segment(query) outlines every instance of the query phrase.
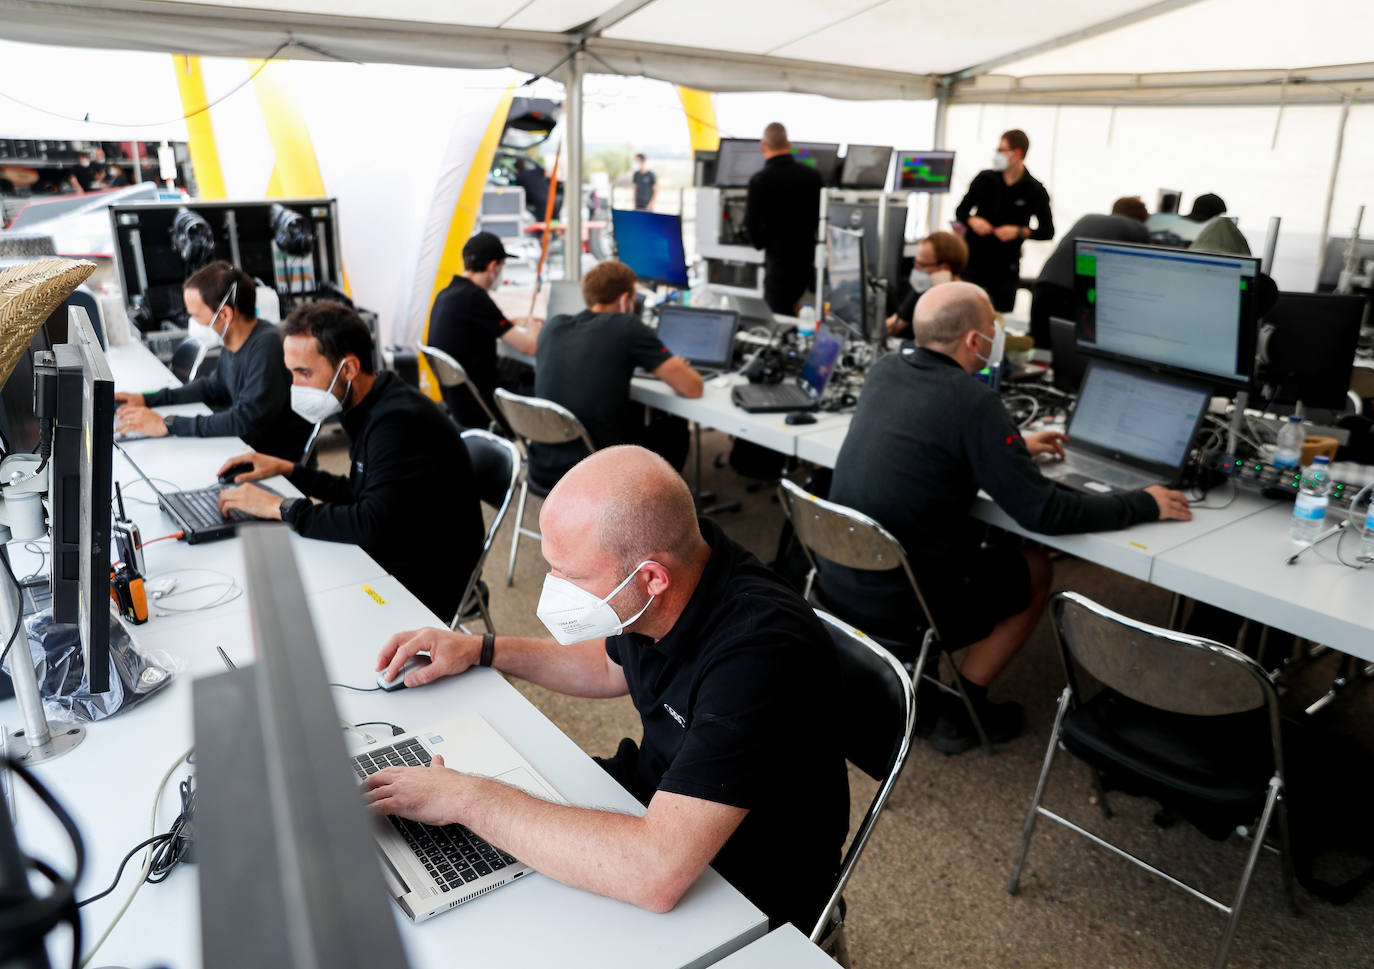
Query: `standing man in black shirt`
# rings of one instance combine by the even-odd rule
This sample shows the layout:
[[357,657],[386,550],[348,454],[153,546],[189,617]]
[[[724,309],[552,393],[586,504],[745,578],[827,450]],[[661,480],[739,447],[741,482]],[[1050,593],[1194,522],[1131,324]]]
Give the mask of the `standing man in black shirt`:
[[638,167],[632,176],[635,193],[635,210],[652,211],[658,191],[656,174],[649,169],[645,155],[641,154],[635,154],[635,162]]
[[[498,384],[496,340],[500,339],[522,353],[534,355],[542,321],[535,317],[508,320],[489,294],[498,284],[508,255],[498,237],[489,232],[478,232],[466,242],[462,251],[465,270],[437,295],[431,311],[426,339],[429,344],[451,355],[462,365],[470,382],[495,414],[494,391]],[[485,428],[489,419],[467,389],[459,387],[443,391],[450,411],[464,427]]]
[[[1032,634],[1051,584],[1050,560],[1037,549],[981,545],[982,529],[967,516],[980,488],[1024,528],[1049,535],[1125,528],[1138,522],[1192,518],[1184,495],[1159,486],[1129,493],[1095,496],[1068,489],[1041,475],[1034,456],[1061,457],[1064,434],[1055,431],[1021,434],[996,393],[971,375],[986,365],[996,365],[1002,335],[985,292],[966,281],[935,286],[918,301],[914,322],[915,346],[881,358],[871,368],[836,465],[829,498],[874,518],[901,541],[946,648],[969,646],[959,672],[990,739],[1000,743],[1019,735],[1023,715],[1018,703],[989,704],[987,687]],[[860,572],[825,562],[818,578],[818,593],[834,612],[872,635],[911,643],[926,623],[903,571]],[[960,753],[978,742],[965,708],[959,702],[944,709],[929,742],[946,753]]]
[[459,606],[459,599],[477,561],[484,539],[484,527],[470,462],[457,428],[438,406],[390,373],[375,373],[372,338],[363,320],[351,309],[333,301],[315,301],[297,308],[283,324],[285,361],[293,376],[292,407],[312,424],[338,413],[349,442],[349,476],[331,474],[258,453],[235,455],[219,471],[241,484],[279,474],[287,476],[308,498],[282,498],[252,484],[223,490],[218,501],[223,514],[236,509],[259,518],[285,521],[304,537],[359,545],[443,621],[450,622]]
[[[284,364],[281,335],[278,327],[256,318],[256,290],[253,278],[224,261],[216,261],[195,272],[186,282],[182,294],[189,317],[190,336],[205,347],[222,347],[213,371],[182,386],[145,393],[116,393],[118,432],[150,436],[237,436],[257,451],[293,461],[301,458],[312,427],[290,410],[291,375]],[[149,408],[200,401],[219,410],[209,415],[163,417]]]
[[[672,354],[653,331],[634,313],[636,275],[626,264],[609,260],[596,265],[582,280],[582,293],[588,309],[573,316],[557,316],[542,328],[536,359],[535,395],[566,406],[583,424],[596,448],[634,442],[653,450],[680,471],[686,461],[690,432],[684,419],[657,411],[646,426],[644,409],[629,399],[630,381],[636,366],[660,379],[682,397],[700,398],[704,387],[702,377],[681,357]],[[531,444],[528,469],[532,480],[546,488],[553,486],[565,472],[588,454],[584,445],[576,441],[563,444]]]
[[[1016,128],[1002,134],[991,170],[981,171],[974,179],[956,211],[956,218],[968,227],[969,264],[963,278],[984,287],[998,312],[1008,312],[1013,308],[1020,275],[1020,253],[1025,239],[1048,240],[1054,238],[1054,228],[1048,193],[1040,182],[1030,175],[1023,161],[1030,145],[1026,133]],[[1034,230],[1029,226],[1033,217],[1037,221]]]
[[430,768],[391,768],[370,777],[363,787],[373,812],[434,824],[457,823],[558,881],[659,912],[671,910],[709,863],[778,925],[789,921],[808,932],[832,890],[848,825],[848,784],[833,696],[839,671],[828,636],[802,598],[708,519],[697,519],[689,488],[665,462],[641,448],[621,447],[597,452],[570,472],[546,499],[540,517],[544,556],[551,566],[536,613],[554,638],[478,637],[431,629],[399,633],[382,648],[376,667],[392,677],[417,650],[428,650],[432,663],[404,680],[410,688],[484,664],[564,694],[592,698],[631,697],[642,720],[641,743],[626,739],[603,767],[648,809],[642,816],[547,803],[501,782],[450,771],[438,757]]
[[790,140],[783,125],[775,122],[766,126],[761,143],[761,150],[766,160],[763,168],[749,180],[745,221],[750,243],[765,252],[764,296],[773,313],[796,316],[802,296],[814,282],[820,195],[823,188],[822,178],[816,170],[798,162],[792,157]]

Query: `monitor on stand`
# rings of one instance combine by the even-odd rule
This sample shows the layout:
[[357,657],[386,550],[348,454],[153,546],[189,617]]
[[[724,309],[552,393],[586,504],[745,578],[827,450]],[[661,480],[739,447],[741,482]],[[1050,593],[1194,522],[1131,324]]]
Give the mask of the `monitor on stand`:
[[833,143],[792,142],[791,155],[796,161],[813,169],[820,174],[823,185],[829,186],[834,183],[838,164],[839,144]]
[[858,339],[866,341],[872,338],[867,289],[864,237],[862,231],[827,225],[827,285],[828,317],[838,321]]
[[757,139],[722,139],[718,147],[714,174],[716,187],[746,187],[752,175],[761,170],[765,161],[761,151],[761,142]]
[[613,232],[618,259],[632,269],[638,278],[647,282],[685,289],[689,284],[682,238],[681,216],[643,211],[614,209],[612,213]]
[[1301,401],[1305,409],[1318,409],[1339,412],[1345,409],[1365,302],[1364,296],[1281,292],[1275,305],[1265,316],[1256,378],[1264,387],[1264,397],[1268,404],[1294,405]]
[[955,154],[948,151],[902,151],[898,153],[896,187],[897,191],[909,191],[935,193],[949,192],[950,188]]
[[882,190],[886,188],[893,150],[890,146],[857,145],[850,144],[844,157],[839,182],[841,188]]

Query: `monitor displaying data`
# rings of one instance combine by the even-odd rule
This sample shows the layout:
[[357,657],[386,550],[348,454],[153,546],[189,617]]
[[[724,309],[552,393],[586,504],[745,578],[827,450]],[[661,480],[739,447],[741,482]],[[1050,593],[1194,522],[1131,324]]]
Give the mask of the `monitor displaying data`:
[[761,142],[757,139],[721,139],[718,148],[715,169],[715,185],[719,187],[745,187],[751,176],[762,169],[765,160],[761,152]]
[[682,288],[688,287],[687,271],[683,246],[681,221],[678,215],[616,209],[612,211],[613,232],[618,259],[630,267],[641,280]]
[[658,337],[674,355],[682,357],[695,367],[711,369],[725,369],[731,364],[739,315],[735,310],[704,309],[663,304],[659,309]]
[[1155,374],[1093,361],[1081,387],[1069,430],[1070,440],[1098,451],[1127,457],[1162,467],[1176,468],[1181,464],[1210,398],[1209,392],[1199,386]]
[[792,155],[795,160],[816,170],[826,186],[832,184],[838,164],[839,145],[834,143],[792,142]]
[[935,192],[946,192],[950,190],[954,158],[954,152],[932,151],[902,151],[898,153],[896,168],[896,189],[900,191]]
[[827,227],[827,296],[830,314],[866,336],[865,317],[864,256],[864,238],[862,232],[831,225]]
[[891,146],[851,145],[847,149],[840,175],[840,185],[845,188],[882,190],[886,187],[893,150]]
[[1255,301],[1257,258],[1080,239],[1075,240],[1075,284],[1077,341],[1081,350],[1205,377],[1228,386],[1248,386],[1254,373],[1256,332]]

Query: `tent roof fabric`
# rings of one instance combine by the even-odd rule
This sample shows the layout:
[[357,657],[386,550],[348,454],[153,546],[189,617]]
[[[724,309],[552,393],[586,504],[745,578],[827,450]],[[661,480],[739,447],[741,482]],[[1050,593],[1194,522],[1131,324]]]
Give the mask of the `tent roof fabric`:
[[[1277,0],[1057,0],[1053,5],[1019,0],[969,0],[947,9],[922,0],[512,0],[391,0],[381,9],[373,0],[279,0],[268,10],[265,0],[0,0],[0,37],[33,43],[225,56],[333,59],[475,69],[510,68],[553,76],[580,44],[588,72],[651,77],[710,91],[785,91],[851,99],[928,99],[943,93],[953,103],[1230,104],[1331,102],[1358,95],[1374,78],[1374,64],[1346,65],[1349,37],[1367,38],[1374,27],[1374,5],[1364,0],[1309,0],[1302,9],[1303,30],[1294,35],[1275,26],[1293,18]],[[1293,71],[1293,63],[1318,65]]]

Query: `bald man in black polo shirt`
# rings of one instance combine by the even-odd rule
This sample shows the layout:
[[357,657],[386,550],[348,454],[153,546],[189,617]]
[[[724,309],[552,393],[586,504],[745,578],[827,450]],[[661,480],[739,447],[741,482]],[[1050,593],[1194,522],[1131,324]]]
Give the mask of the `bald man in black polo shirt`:
[[642,817],[550,804],[496,781],[449,771],[438,757],[430,768],[393,768],[369,777],[364,787],[372,810],[432,824],[461,823],[500,849],[567,884],[661,912],[672,908],[709,863],[777,924],[790,921],[809,931],[833,887],[848,825],[848,780],[832,711],[838,668],[828,636],[804,601],[708,519],[697,519],[689,488],[666,462],[641,447],[625,446],[600,450],[573,468],[547,497],[540,519],[544,555],[551,566],[538,614],[558,640],[499,636],[484,656],[482,638],[432,629],[397,634],[384,646],[376,667],[391,676],[420,649],[430,652],[432,664],[405,677],[411,687],[484,663],[561,693],[585,697],[631,696],[643,722],[642,742],[622,741],[617,756],[602,765],[648,809]]
[[820,195],[824,184],[817,171],[796,161],[792,156],[792,147],[784,126],[775,122],[766,127],[760,144],[766,162],[749,180],[745,222],[750,241],[754,247],[765,251],[764,295],[772,312],[790,316],[797,314],[800,301],[815,277],[815,255]]

